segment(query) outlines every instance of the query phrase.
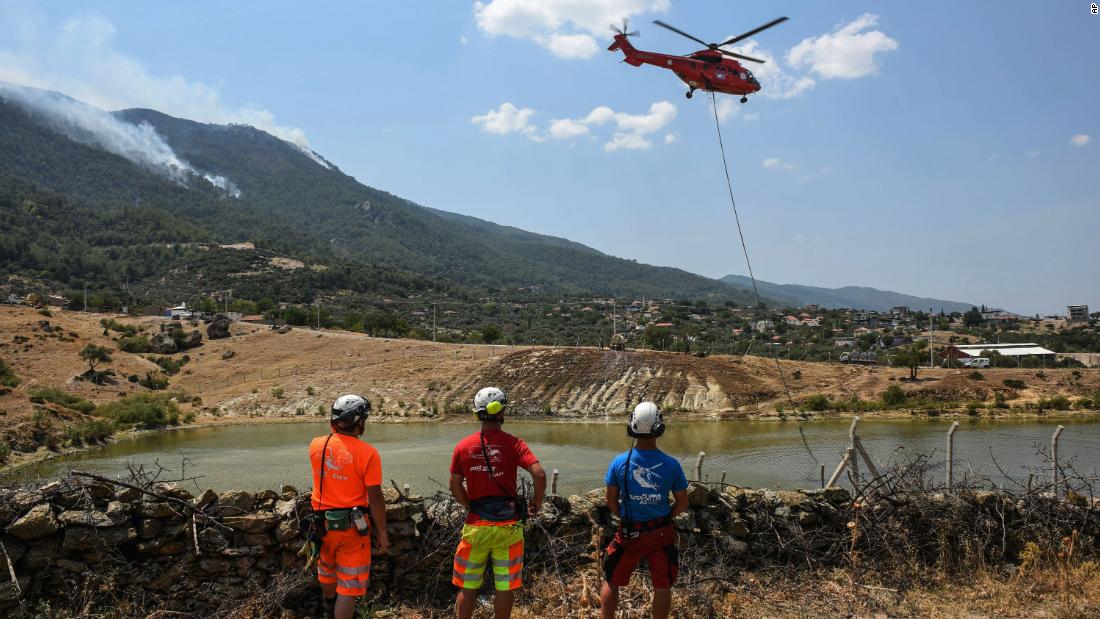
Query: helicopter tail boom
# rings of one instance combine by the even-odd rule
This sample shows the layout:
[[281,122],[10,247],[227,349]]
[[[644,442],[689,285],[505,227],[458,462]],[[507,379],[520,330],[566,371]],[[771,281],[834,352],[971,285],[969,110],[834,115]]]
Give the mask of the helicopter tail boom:
[[640,66],[644,61],[638,57],[639,52],[629,41],[627,36],[620,34],[614,37],[613,43],[609,46],[608,51],[616,51],[621,50],[624,54],[624,61],[634,66]]

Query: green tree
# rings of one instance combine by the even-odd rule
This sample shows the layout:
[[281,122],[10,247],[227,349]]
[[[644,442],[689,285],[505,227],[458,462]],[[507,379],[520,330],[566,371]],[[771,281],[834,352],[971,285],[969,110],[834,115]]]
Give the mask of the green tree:
[[973,307],[963,315],[963,322],[966,327],[977,327],[982,324],[983,320],[981,311],[977,307]]
[[893,362],[896,367],[907,367],[911,370],[910,379],[914,381],[917,379],[917,368],[928,358],[927,343],[923,341],[918,341],[906,347],[899,348],[894,357]]
[[101,363],[108,363],[112,361],[112,357],[108,348],[94,344],[88,343],[79,353],[80,358],[89,363],[89,371],[94,374],[96,366]]
[[492,344],[500,338],[501,334],[501,330],[496,325],[490,324],[482,328],[481,332],[483,341],[487,344]]

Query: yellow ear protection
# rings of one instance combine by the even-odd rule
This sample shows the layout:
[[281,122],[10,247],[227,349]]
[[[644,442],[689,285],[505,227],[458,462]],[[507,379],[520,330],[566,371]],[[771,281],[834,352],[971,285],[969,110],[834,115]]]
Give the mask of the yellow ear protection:
[[486,412],[491,415],[496,415],[500,413],[503,408],[503,404],[499,401],[491,401],[486,407]]

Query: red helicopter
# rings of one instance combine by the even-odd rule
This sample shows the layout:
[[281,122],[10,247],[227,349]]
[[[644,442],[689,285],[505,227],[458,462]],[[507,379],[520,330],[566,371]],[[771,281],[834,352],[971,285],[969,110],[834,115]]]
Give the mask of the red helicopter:
[[631,36],[637,36],[638,32],[628,32],[625,18],[621,29],[612,25],[612,30],[616,35],[609,51],[622,50],[625,56],[624,62],[634,66],[649,64],[671,70],[690,87],[685,96],[690,99],[696,89],[736,95],[741,95],[741,103],[747,102],[747,95],[758,92],[761,86],[751,72],[732,58],[761,63],[766,61],[736,53],[720,48],[739,42],[787,20],[787,17],[782,17],[721,43],[707,43],[670,25],[658,20],[653,23],[699,43],[707,48],[685,56],[662,54],[636,50],[627,38]]

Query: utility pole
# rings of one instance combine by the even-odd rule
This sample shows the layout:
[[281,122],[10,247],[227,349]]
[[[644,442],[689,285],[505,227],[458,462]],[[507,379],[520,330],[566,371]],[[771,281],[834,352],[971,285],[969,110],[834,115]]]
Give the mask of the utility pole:
[[435,301],[432,304],[433,328],[432,334],[433,342],[436,342],[437,334],[437,305]]
[[613,335],[617,335],[617,317],[615,301],[613,298],[612,302],[613,308]]
[[929,338],[930,360],[930,369],[934,367],[933,340],[933,310],[934,309],[930,308],[929,313]]
[[87,290],[86,286],[84,286],[83,293],[83,310],[86,314],[87,310]]
[[321,326],[320,311],[320,303],[319,298],[316,302],[317,329],[320,330]]

